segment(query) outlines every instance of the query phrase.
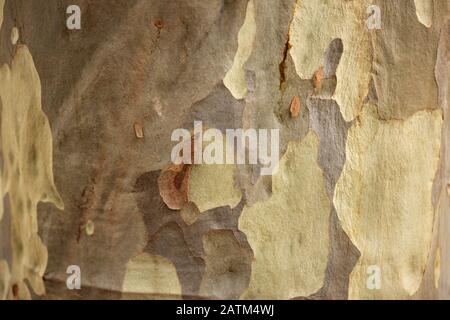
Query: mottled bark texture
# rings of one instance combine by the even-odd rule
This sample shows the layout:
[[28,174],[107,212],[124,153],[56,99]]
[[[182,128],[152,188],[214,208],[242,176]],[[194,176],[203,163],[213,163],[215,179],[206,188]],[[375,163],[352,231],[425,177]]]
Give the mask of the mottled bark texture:
[[[0,190],[4,199],[0,212],[0,299],[164,299],[450,299],[450,160],[449,83],[450,9],[448,0],[39,0],[0,0],[0,50],[1,166]],[[171,133],[179,127],[192,131],[194,121],[202,121],[205,129],[280,129],[280,162],[277,174],[263,177],[259,165],[227,165],[173,164]],[[66,8],[75,4],[81,8],[81,30],[68,30]],[[81,268],[81,290],[68,290],[66,269],[73,264]],[[371,29],[367,10],[372,4],[381,10],[381,29]],[[380,287],[371,287],[371,270],[380,271]]]

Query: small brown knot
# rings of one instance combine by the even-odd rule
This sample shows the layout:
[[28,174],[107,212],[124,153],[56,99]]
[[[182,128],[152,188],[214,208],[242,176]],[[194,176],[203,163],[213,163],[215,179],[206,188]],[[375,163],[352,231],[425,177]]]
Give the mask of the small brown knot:
[[145,138],[144,137],[144,130],[141,123],[137,122],[135,124],[134,122],[134,127],[136,138],[141,139]]
[[164,26],[164,22],[160,19],[159,19],[155,21],[154,24],[155,27],[161,30]]
[[12,291],[14,299],[18,299],[19,295],[19,286],[16,284],[15,283],[12,287]]
[[161,197],[169,209],[174,210],[181,210],[189,201],[189,178],[192,167],[191,165],[186,165],[183,164],[179,165],[172,165],[162,171],[158,179],[158,184]]
[[298,118],[300,114],[301,108],[301,101],[299,96],[294,96],[291,103],[290,109],[290,113],[292,118]]
[[314,75],[312,80],[314,88],[318,89],[322,86],[321,85],[324,78],[324,68],[323,66],[319,68]]

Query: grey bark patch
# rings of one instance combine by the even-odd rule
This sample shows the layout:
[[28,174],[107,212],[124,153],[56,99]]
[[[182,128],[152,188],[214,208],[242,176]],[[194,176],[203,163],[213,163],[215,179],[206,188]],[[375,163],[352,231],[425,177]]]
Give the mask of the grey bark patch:
[[9,265],[11,270],[12,257],[11,238],[11,211],[10,206],[9,195],[5,197],[4,196],[3,200],[3,216],[0,222],[0,261],[5,260]]
[[[352,123],[347,123],[343,118],[338,105],[334,100],[324,100],[310,98],[308,102],[310,113],[310,125],[312,130],[318,135],[320,140],[318,158],[318,162],[324,173],[326,191],[331,203],[333,203],[334,190],[337,182],[342,172],[346,159],[345,151],[346,147],[347,133]],[[359,252],[342,229],[333,204],[332,206],[330,220],[330,256],[323,288],[311,297],[311,299],[347,299],[348,295],[348,283],[350,274],[357,262],[359,257]]]
[[[214,298],[212,297],[201,297],[199,291],[205,268],[204,259],[203,237],[209,232],[216,230],[231,231],[247,255],[253,255],[245,236],[238,229],[238,219],[243,209],[243,202],[233,209],[226,207],[216,208],[205,212],[200,215],[195,223],[189,225],[183,220],[178,211],[169,210],[160,197],[157,182],[160,172],[154,171],[142,175],[137,180],[134,188],[139,209],[142,214],[147,229],[148,241],[145,251],[154,254],[158,254],[167,258],[173,263],[176,268],[182,288],[183,298]],[[240,275],[233,277],[236,282],[228,282],[230,296],[222,297],[228,299],[241,295],[243,291],[241,280],[249,282],[251,261],[243,262],[249,266],[234,270]],[[230,252],[230,257],[235,253]]]
[[332,201],[335,184],[339,178],[346,160],[345,152],[348,128],[352,125],[343,119],[338,104],[333,100],[309,99],[308,102],[310,113],[310,125],[312,130],[316,132],[319,137],[320,142],[319,151],[318,162],[325,174],[326,186],[328,196]]
[[186,122],[184,128],[193,128],[194,121],[202,121],[205,129],[207,128],[220,129],[224,135],[226,129],[242,128],[242,119],[245,102],[241,100],[236,100],[221,81],[211,92],[207,97],[192,105]]
[[341,59],[344,48],[343,44],[341,39],[337,38],[332,41],[329,46],[325,55],[324,72],[324,76],[327,78],[334,76],[336,76],[336,71]]

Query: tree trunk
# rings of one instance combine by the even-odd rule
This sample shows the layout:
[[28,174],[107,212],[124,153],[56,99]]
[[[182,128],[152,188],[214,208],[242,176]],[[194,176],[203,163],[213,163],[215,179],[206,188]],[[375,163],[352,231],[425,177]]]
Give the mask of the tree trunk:
[[[271,0],[77,0],[0,0],[0,13],[1,190],[4,199],[0,214],[0,299],[163,299],[167,298],[256,299],[448,299],[450,290],[450,242],[449,238],[450,200],[449,44],[450,32],[448,0],[363,1]],[[231,133],[244,133],[247,152],[231,147]]]

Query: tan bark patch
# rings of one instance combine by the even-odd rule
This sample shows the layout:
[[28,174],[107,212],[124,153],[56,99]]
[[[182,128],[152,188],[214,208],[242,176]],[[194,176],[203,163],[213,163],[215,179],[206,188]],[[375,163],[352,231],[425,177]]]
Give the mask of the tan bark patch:
[[246,235],[255,255],[249,287],[243,298],[248,299],[285,299],[310,295],[322,287],[328,260],[329,246],[329,231],[330,203],[326,194],[323,172],[317,164],[318,146],[318,137],[311,131],[304,140],[290,143],[286,152],[280,163],[280,170],[273,178],[273,196],[266,201],[257,203],[250,207],[245,207],[239,222],[239,227]]
[[432,27],[433,17],[433,0],[414,0],[414,1],[416,8],[416,14],[418,19],[422,24],[428,28]]
[[351,121],[358,115],[369,89],[371,62],[370,45],[366,14],[367,6],[367,1],[351,1],[331,0],[327,1],[307,0],[298,1],[297,8],[291,27],[291,40],[292,48],[290,52],[294,61],[297,73],[303,79],[311,79],[322,63],[326,50],[331,42],[338,38],[342,39],[344,50],[336,73],[337,83],[333,98],[339,105],[345,121]]
[[0,300],[5,300],[9,297],[11,293],[10,284],[10,273],[8,265],[9,264],[5,261],[0,261]]
[[439,287],[441,271],[441,250],[439,247],[436,251],[435,259],[434,264],[434,276],[435,286],[438,290]]
[[238,205],[242,198],[242,194],[235,184],[234,177],[236,169],[236,166],[232,165],[199,165],[193,167],[191,173],[189,181],[189,200],[197,205],[198,209],[202,212],[219,207],[228,206],[233,209]]
[[[434,210],[431,203],[432,183],[438,167],[442,121],[441,111],[429,112],[425,111],[419,112],[405,121],[379,121],[375,106],[366,105],[360,118],[349,130],[347,145],[347,160],[334,195],[334,203],[344,230],[362,254],[350,277],[349,298],[354,299],[379,298],[387,299],[392,298],[398,299],[410,297],[418,290],[424,273],[431,245]],[[378,290],[371,290],[366,286],[368,266],[378,266],[381,271],[382,287]]]
[[176,270],[172,263],[166,258],[156,255],[152,255],[147,253],[143,253],[128,262],[122,290],[124,299],[175,299],[181,297],[181,289]]
[[256,31],[255,8],[253,0],[248,1],[246,17],[243,25],[238,35],[238,47],[232,67],[225,76],[223,83],[230,91],[234,98],[239,99],[245,98],[247,91],[247,84],[246,82],[244,65],[250,57],[253,49],[253,44],[255,37]]
[[1,138],[3,155],[6,160],[4,164],[2,197],[8,195],[11,207],[12,258],[11,273],[11,283],[17,284],[20,289],[19,298],[29,298],[29,293],[24,281],[28,282],[35,293],[41,295],[46,292],[42,278],[46,268],[48,256],[47,250],[38,235],[37,214],[37,206],[40,201],[54,203],[59,209],[63,209],[63,203],[57,191],[53,181],[52,137],[50,127],[46,116],[41,109],[41,86],[39,76],[35,68],[32,56],[26,46],[22,45],[18,47],[11,66],[5,65],[0,69],[0,97],[2,105],[1,123]]

